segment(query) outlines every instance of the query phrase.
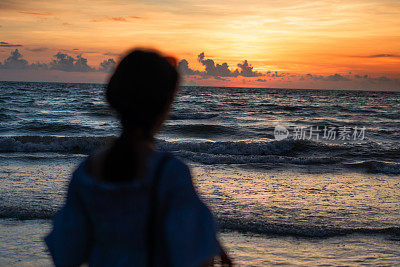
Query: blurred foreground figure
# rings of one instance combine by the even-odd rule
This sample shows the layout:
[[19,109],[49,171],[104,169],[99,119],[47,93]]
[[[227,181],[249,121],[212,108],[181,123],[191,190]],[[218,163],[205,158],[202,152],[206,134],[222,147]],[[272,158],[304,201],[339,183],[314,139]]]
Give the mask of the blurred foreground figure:
[[167,117],[177,89],[179,80],[175,59],[162,56],[154,51],[134,50],[122,60],[111,78],[106,90],[106,97],[109,104],[117,113],[122,125],[122,133],[111,146],[85,159],[74,172],[69,185],[66,202],[55,216],[53,230],[45,239],[56,266],[73,266],[87,263],[91,266],[203,266],[212,265],[215,257],[219,255],[224,265],[232,264],[217,240],[213,216],[208,208],[199,198],[193,186],[190,172],[187,165],[169,153],[157,151],[154,147],[154,137]]

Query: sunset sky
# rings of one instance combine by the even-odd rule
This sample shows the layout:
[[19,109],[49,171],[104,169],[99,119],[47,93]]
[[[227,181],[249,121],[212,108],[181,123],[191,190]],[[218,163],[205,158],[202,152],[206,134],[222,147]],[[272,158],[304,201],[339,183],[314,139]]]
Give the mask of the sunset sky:
[[152,47],[179,58],[184,85],[267,87],[388,90],[400,91],[400,0],[303,1],[299,0],[275,1],[227,1],[209,0],[171,1],[167,0],[139,1],[100,0],[94,1],[43,0],[39,1],[17,1],[1,0],[0,8],[0,80],[91,82],[106,82],[114,61],[118,62],[119,57],[130,48],[138,46]]

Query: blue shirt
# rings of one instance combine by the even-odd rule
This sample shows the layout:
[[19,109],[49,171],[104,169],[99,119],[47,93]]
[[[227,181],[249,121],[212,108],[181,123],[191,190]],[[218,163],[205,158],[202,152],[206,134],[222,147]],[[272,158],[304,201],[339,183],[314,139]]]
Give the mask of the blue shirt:
[[[156,168],[162,156],[163,152],[154,152],[148,160],[148,169],[145,179],[124,183],[114,183],[96,180],[88,175],[85,170],[86,158],[75,171],[69,184],[66,203],[55,215],[53,230],[45,239],[55,265],[78,265],[87,261],[90,266],[146,266],[148,258],[148,220],[150,213],[150,194]],[[198,266],[220,253],[220,248],[216,236],[214,220],[210,211],[198,196],[193,186],[190,172],[186,164],[172,156],[165,164],[157,187],[158,201],[161,217],[156,223],[158,230],[161,234],[157,236],[154,262],[159,266],[165,265],[180,266]]]

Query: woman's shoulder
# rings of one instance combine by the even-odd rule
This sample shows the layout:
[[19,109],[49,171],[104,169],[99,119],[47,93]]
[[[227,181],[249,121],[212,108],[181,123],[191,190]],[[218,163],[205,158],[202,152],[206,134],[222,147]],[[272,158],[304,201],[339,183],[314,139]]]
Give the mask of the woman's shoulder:
[[104,159],[108,150],[106,147],[105,149],[99,150],[87,156],[78,164],[76,168],[73,172],[70,182],[70,186],[92,186],[97,184],[102,183],[101,167]]
[[[161,181],[162,186],[166,189],[172,189],[183,186],[192,186],[192,178],[190,169],[188,165],[181,159],[173,154],[174,153],[168,152],[156,151],[156,156],[158,160],[153,161],[155,165],[155,169],[162,167],[161,177],[162,183]],[[160,166],[162,161],[164,161],[163,166]]]
[[[181,159],[170,152],[155,150],[152,155],[148,159],[148,164],[149,170],[153,169],[154,172],[158,168],[161,163],[161,161],[165,161],[162,167],[162,176],[173,179],[174,184],[186,183],[191,182],[191,174],[189,166]],[[102,164],[107,153],[107,149],[105,149],[88,156],[81,161],[73,173],[72,180],[78,181],[79,180],[92,180],[95,182],[100,182],[102,181],[100,172]]]

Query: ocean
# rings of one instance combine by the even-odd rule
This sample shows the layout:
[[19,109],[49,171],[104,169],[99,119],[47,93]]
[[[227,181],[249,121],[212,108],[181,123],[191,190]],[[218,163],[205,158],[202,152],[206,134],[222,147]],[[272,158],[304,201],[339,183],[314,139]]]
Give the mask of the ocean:
[[[315,265],[400,265],[400,92],[385,92],[277,89],[202,87],[181,87],[169,119],[155,141],[158,149],[172,152],[190,165],[197,190],[216,216],[221,238],[237,264],[245,266],[286,265],[310,266]],[[72,172],[79,162],[96,149],[111,142],[120,133],[120,127],[113,113],[104,102],[104,84],[0,82],[0,266],[43,266],[52,265],[42,240],[51,227],[51,218],[64,200],[66,187]]]

